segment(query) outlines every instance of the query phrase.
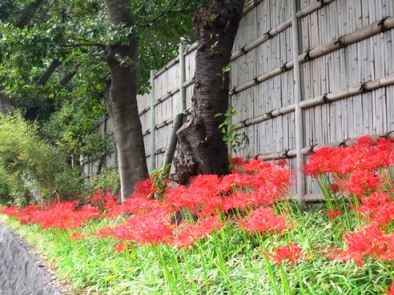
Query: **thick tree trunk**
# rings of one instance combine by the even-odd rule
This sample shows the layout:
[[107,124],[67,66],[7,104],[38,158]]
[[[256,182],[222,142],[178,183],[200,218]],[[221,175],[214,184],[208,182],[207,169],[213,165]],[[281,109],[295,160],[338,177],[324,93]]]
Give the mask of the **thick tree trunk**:
[[214,116],[219,113],[225,113],[228,108],[229,76],[227,71],[222,70],[230,63],[231,51],[238,28],[242,13],[244,0],[213,0],[210,7],[200,10],[194,20],[194,24],[198,42],[196,57],[196,67],[192,117],[177,131],[178,141],[177,154],[174,160],[174,164],[176,171],[176,180],[180,183],[187,183],[190,177],[199,174],[214,174],[223,175],[228,173],[228,151],[226,143],[222,139],[222,134],[218,126],[223,122],[223,118]]
[[[109,92],[108,106],[108,110],[113,126],[118,156],[118,166],[121,183],[121,199],[123,201],[130,197],[134,185],[148,176],[141,123],[140,123],[137,104],[137,83],[136,68],[138,60],[136,39],[133,37],[127,45],[115,44],[106,48],[105,58],[111,70],[111,84]],[[106,0],[106,2],[111,22],[115,25],[122,23],[129,27],[133,26],[132,12],[130,8],[128,0]],[[122,59],[126,61],[124,65],[120,63]]]

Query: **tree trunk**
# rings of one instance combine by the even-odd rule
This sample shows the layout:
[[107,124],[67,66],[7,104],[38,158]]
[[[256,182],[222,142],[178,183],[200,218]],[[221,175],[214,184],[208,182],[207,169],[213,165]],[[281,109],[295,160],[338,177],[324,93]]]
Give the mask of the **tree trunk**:
[[218,127],[223,121],[224,117],[214,117],[219,113],[225,113],[228,108],[229,74],[223,69],[230,63],[231,52],[243,10],[244,0],[213,0],[211,6],[200,10],[194,18],[194,25],[198,42],[196,57],[196,68],[194,88],[192,118],[185,123],[177,132],[178,140],[177,154],[174,163],[176,171],[176,181],[180,183],[187,183],[190,177],[200,174],[213,174],[224,175],[228,173],[228,151],[226,143],[222,139],[222,133]]
[[[141,123],[139,117],[137,103],[137,83],[136,68],[138,60],[136,38],[131,38],[130,42],[126,45],[116,44],[106,47],[105,58],[111,70],[111,85],[109,91],[108,106],[108,110],[113,126],[118,156],[118,168],[120,176],[121,186],[121,196],[122,202],[131,196],[134,185],[148,176]],[[121,23],[129,27],[133,26],[132,12],[130,8],[128,0],[106,0],[106,3],[112,24],[117,25]],[[123,59],[126,63],[120,63]]]

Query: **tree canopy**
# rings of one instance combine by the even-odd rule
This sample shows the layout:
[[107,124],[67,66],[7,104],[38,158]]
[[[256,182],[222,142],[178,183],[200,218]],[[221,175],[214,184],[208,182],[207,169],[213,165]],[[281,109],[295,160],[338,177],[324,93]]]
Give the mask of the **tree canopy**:
[[139,45],[138,86],[139,93],[148,90],[149,70],[161,67],[176,55],[179,42],[189,42],[194,40],[191,19],[197,8],[202,6],[209,1],[130,1],[135,20],[135,26],[128,28],[121,24],[116,26],[110,24],[104,2],[99,0],[79,0],[43,1],[30,24],[23,27],[18,26],[23,18],[22,14],[28,6],[39,1],[8,1],[0,3],[0,51],[2,56],[0,68],[0,81],[7,93],[15,102],[16,106],[22,110],[27,117],[47,121],[52,113],[72,103],[76,110],[83,111],[88,120],[96,120],[105,113],[105,102],[103,98],[106,90],[106,80],[109,70],[103,59],[105,46],[119,42],[125,42],[133,35],[137,36]]
[[[149,89],[148,78],[149,70],[161,67],[178,54],[178,43],[183,42],[191,42],[195,40],[191,20],[197,9],[206,5],[209,1],[154,0],[148,1],[137,0],[128,2],[133,13],[134,23],[130,28],[123,23],[111,24],[104,0],[31,0],[27,1],[17,0],[5,0],[0,3],[0,89],[13,103],[26,119],[38,122],[37,135],[57,147],[61,147],[65,154],[78,160],[80,153],[85,153],[89,142],[93,137],[91,129],[107,115],[106,97],[108,93],[108,86],[111,79],[109,68],[104,59],[106,47],[116,44],[126,44],[132,38],[138,39],[138,64],[134,65],[138,75],[138,92],[143,93]],[[126,65],[130,61],[121,56],[116,56],[120,64]]]

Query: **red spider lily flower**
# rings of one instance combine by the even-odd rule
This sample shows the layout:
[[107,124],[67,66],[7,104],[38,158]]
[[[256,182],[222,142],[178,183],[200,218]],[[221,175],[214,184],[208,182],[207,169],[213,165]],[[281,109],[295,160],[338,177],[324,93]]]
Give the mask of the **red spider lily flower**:
[[374,192],[371,196],[362,198],[361,201],[362,204],[357,210],[362,213],[364,218],[371,223],[381,228],[388,228],[390,224],[394,221],[394,201],[391,201],[389,194],[382,192]]
[[99,229],[94,235],[100,238],[107,238],[105,237],[113,236],[114,234],[114,229],[109,226],[105,226],[105,227]]
[[387,228],[391,225],[394,220],[394,202],[387,202],[387,203],[380,207],[374,212],[370,220],[371,223],[376,225],[383,229]]
[[149,198],[153,196],[156,192],[156,188],[151,178],[149,178],[136,184],[134,188],[136,190],[135,191],[131,197],[142,197]]
[[73,232],[69,237],[71,238],[69,239],[75,240],[79,240],[83,239],[85,235],[84,235],[79,232]]
[[277,185],[270,183],[267,184],[259,188],[254,201],[254,205],[256,206],[260,206],[260,205],[264,206],[268,206],[273,204],[281,199],[284,194],[283,193],[280,188]]
[[275,250],[275,254],[273,258],[275,262],[279,265],[281,265],[282,261],[286,259],[290,261],[291,265],[294,266],[296,262],[301,256],[302,249],[297,245],[297,243],[292,242],[282,247]]
[[284,216],[276,216],[273,209],[270,207],[266,208],[261,208],[257,209],[251,213],[248,219],[244,220],[238,220],[242,228],[250,232],[258,232],[264,235],[268,232],[276,232],[280,233],[284,230],[288,229]]
[[348,147],[343,147],[335,149],[325,148],[321,148],[309,158],[309,162],[304,169],[305,173],[314,177],[324,174],[334,173],[343,177],[348,174],[352,174],[354,170],[366,170],[375,171],[380,168],[384,168],[390,166],[390,158],[394,148],[394,143],[386,139],[380,139],[377,143],[369,137],[364,137],[359,139],[358,143],[354,146]]
[[137,214],[145,214],[149,212],[154,209],[164,207],[163,203],[158,200],[149,199],[144,196],[134,196],[127,200],[121,204],[117,204],[107,209],[108,210],[104,217],[108,219],[112,219],[122,214],[127,213],[136,215]]
[[279,166],[282,167],[283,167],[287,165],[287,160],[283,159],[279,160],[275,163]]
[[104,196],[102,194],[97,193],[97,194],[94,195],[89,199],[93,202],[98,202],[104,200]]
[[128,245],[124,242],[120,242],[114,249],[117,253],[119,253],[123,251],[125,251],[129,249]]
[[190,184],[189,188],[193,190],[194,189],[199,189],[204,188],[202,189],[212,190],[216,193],[217,187],[220,183],[220,178],[216,175],[199,175],[194,177],[190,180]]
[[327,254],[328,257],[346,262],[352,260],[361,267],[363,266],[363,257],[370,257],[384,261],[394,260],[394,232],[387,235],[382,231],[381,231],[375,226],[368,226],[370,227],[363,228],[359,231],[354,233],[346,234],[345,238],[347,246],[347,250],[334,250],[332,254]]
[[13,206],[9,207],[5,207],[0,209],[0,211],[3,215],[4,214],[8,216],[15,217],[20,216],[20,211],[18,207],[16,206]]
[[[117,201],[113,199],[108,199],[108,201],[107,199],[103,205],[103,208],[108,211],[109,210],[115,206],[117,205]],[[118,197],[119,196],[116,196],[116,200]]]
[[8,216],[21,218],[20,219],[21,224],[25,224],[30,223],[31,216],[36,212],[37,208],[35,205],[30,205],[28,206],[23,208],[19,208],[15,206],[8,207],[2,208],[1,213],[2,213]]
[[221,210],[224,212],[228,212],[229,210],[236,209],[244,210],[251,206],[252,204],[256,203],[256,192],[248,192],[236,191],[230,196],[222,198],[222,202],[220,206]]
[[362,206],[358,210],[362,212],[373,211],[382,206],[386,203],[389,202],[390,198],[388,194],[383,192],[373,192],[369,197],[365,197],[361,199]]
[[332,154],[334,153],[332,148],[326,147],[322,147],[309,157],[309,162],[304,168],[304,172],[308,175],[315,177],[322,174],[326,174],[332,172],[330,161],[329,159],[333,158]]
[[390,288],[386,293],[388,295],[394,295],[394,282],[393,282]]
[[334,219],[338,217],[338,215],[339,217],[342,211],[340,210],[329,210],[328,213],[328,215],[330,219]]
[[164,202],[169,206],[173,208],[173,211],[178,211],[182,208],[186,208],[195,214],[202,216],[207,216],[215,213],[222,203],[222,199],[219,195],[219,191],[217,187],[221,180],[217,176],[207,175],[201,175],[203,176],[198,176],[192,180],[191,187],[179,186],[168,188],[164,197]]
[[235,166],[241,166],[245,164],[246,162],[243,158],[237,157],[233,157],[235,158],[230,158],[229,161],[229,163]]
[[250,178],[238,173],[234,173],[223,176],[221,179],[221,182],[219,183],[217,188],[219,192],[220,193],[225,194],[235,190],[239,190],[250,185],[251,181]]
[[101,206],[102,208],[107,210],[111,208],[117,204],[117,200],[119,197],[120,196],[109,194],[111,193],[104,195],[97,193],[90,198],[90,202],[97,205],[97,204]]
[[117,239],[122,240],[128,240],[137,242],[143,244],[154,244],[163,243],[171,237],[173,228],[174,227],[171,223],[169,214],[168,210],[162,208],[158,208],[160,209],[155,209],[146,214],[133,216],[130,217],[125,224],[122,224],[115,227],[111,235]]
[[76,209],[78,202],[61,202],[42,210],[36,210],[31,214],[30,223],[40,223],[42,228],[59,228],[68,229],[80,227],[86,224],[89,220],[97,218],[101,216],[100,210],[97,206],[93,206],[89,204],[84,206],[79,210]]
[[177,232],[175,236],[169,243],[179,248],[183,248],[187,249],[194,245],[196,239],[202,238],[213,232],[215,229],[220,230],[223,225],[217,216],[211,216],[200,220],[198,224],[188,224],[183,228]]
[[271,180],[275,180],[271,177],[273,176],[272,174],[278,171],[281,171],[282,169],[278,169],[271,163],[266,162],[262,159],[252,159],[244,165],[244,170],[246,174],[251,175],[260,175],[260,176],[264,175],[269,179]]
[[342,187],[344,192],[348,193],[352,193],[357,196],[361,196],[368,195],[372,192],[376,190],[381,184],[377,175],[373,171],[367,170],[354,170],[351,174],[348,180],[342,183]]
[[371,223],[381,228],[387,228],[390,224],[390,223],[394,221],[394,201],[391,201],[389,194],[381,192],[374,192],[371,196],[362,198],[361,201],[362,204],[357,210],[362,213],[364,218]]
[[21,225],[25,225],[30,223],[30,216],[22,216],[20,219],[20,223]]
[[333,183],[329,186],[331,187],[329,188],[331,192],[336,193],[340,191],[340,188],[338,184],[337,183]]
[[374,139],[371,137],[367,135],[363,135],[365,136],[362,136],[358,139],[357,143],[360,145],[366,145],[368,146],[373,144],[374,143]]
[[134,197],[129,199],[122,204],[123,206],[124,212],[130,213],[135,215],[148,213],[152,210],[157,209],[163,207],[163,205],[159,200],[155,200],[147,199],[143,197]]

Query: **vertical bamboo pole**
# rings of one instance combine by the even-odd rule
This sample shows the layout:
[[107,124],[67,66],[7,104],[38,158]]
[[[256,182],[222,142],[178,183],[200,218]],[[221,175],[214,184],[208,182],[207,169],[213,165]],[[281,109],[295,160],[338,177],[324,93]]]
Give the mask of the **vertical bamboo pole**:
[[301,96],[301,78],[300,65],[298,60],[299,52],[299,41],[298,20],[296,15],[297,11],[298,4],[299,0],[293,0],[292,7],[292,32],[293,54],[293,61],[294,65],[293,72],[294,81],[295,115],[295,125],[296,147],[296,163],[297,185],[297,193],[296,198],[298,202],[302,202],[302,199],[305,191],[304,182],[304,176],[302,172],[303,162],[303,156],[301,152],[303,145],[303,134],[302,113],[302,109],[300,108]]
[[150,129],[151,133],[151,138],[150,159],[150,163],[149,167],[151,172],[155,167],[156,165],[155,160],[155,156],[156,136],[156,131],[155,127],[156,123],[155,112],[156,92],[155,81],[155,75],[156,71],[151,69],[150,73],[150,77],[151,91],[150,95],[151,99],[151,104],[150,108],[151,114],[151,125]]
[[185,56],[184,52],[185,48],[185,45],[181,43],[179,47],[179,94],[180,92],[179,98],[179,102],[180,112],[175,115],[174,119],[171,133],[164,159],[163,168],[164,168],[171,164],[173,159],[177,143],[177,138],[176,131],[181,127],[183,123],[184,113],[183,113],[186,109],[186,93],[184,85],[186,79],[185,70]]
[[184,50],[185,52],[185,45],[181,43],[179,47],[179,66],[180,76],[179,80],[180,84],[179,83],[180,91],[180,112],[184,112],[186,109],[186,89],[184,85],[186,79],[185,58]]

